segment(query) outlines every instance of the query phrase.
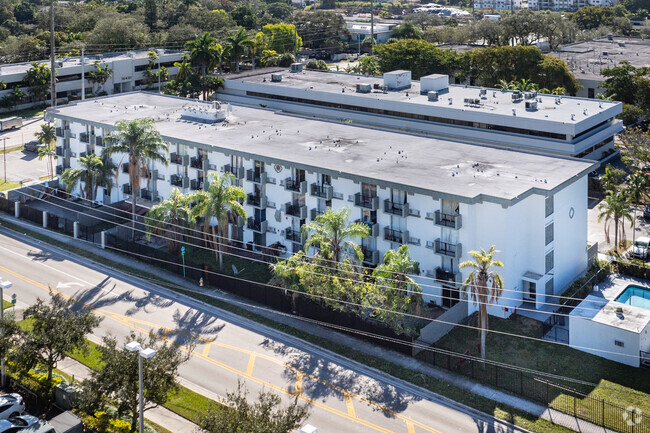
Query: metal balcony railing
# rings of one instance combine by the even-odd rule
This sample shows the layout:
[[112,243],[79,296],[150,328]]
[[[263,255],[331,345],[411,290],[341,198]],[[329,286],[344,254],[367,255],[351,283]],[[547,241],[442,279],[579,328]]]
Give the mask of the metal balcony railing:
[[285,212],[287,215],[297,217],[301,219],[306,219],[307,215],[307,207],[303,205],[296,203],[289,202],[285,204]]
[[289,227],[285,229],[285,239],[293,242],[303,244],[305,241],[305,237],[301,231],[302,230],[297,230],[293,229]]
[[170,177],[170,184],[173,186],[177,186],[182,187],[183,185],[183,179],[181,176],[174,174],[173,173]]
[[330,185],[320,185],[316,183],[311,183],[311,195],[327,200],[331,200],[333,197],[333,187]]
[[364,257],[363,259],[363,263],[370,266],[377,266],[379,263],[379,252],[376,250],[371,250],[364,247],[361,247],[362,253]]
[[442,255],[456,258],[460,258],[462,252],[461,248],[461,244],[455,244],[444,242],[437,238],[434,243],[434,251],[438,254]]
[[129,184],[124,184],[122,188],[123,193],[126,194],[131,194],[132,192],[131,185]]
[[171,153],[170,156],[170,163],[173,164],[183,165],[183,156],[176,153]]
[[444,213],[440,211],[435,211],[435,216],[434,223],[439,226],[448,227],[456,229],[461,229],[461,215],[455,214],[450,214]]
[[377,210],[378,206],[378,197],[374,196],[368,196],[361,193],[356,193],[354,197],[354,201],[355,205],[360,207],[372,210]]
[[384,202],[384,212],[387,213],[404,217],[407,217],[409,214],[409,207],[408,203],[400,203],[394,202],[387,198]]
[[190,166],[193,168],[202,169],[203,167],[203,158],[201,157],[192,157],[190,160]]
[[253,231],[261,233],[265,233],[267,229],[268,223],[265,219],[265,221],[259,221],[252,217],[249,217],[247,221],[247,228]]
[[384,239],[388,241],[393,242],[405,244],[408,242],[408,231],[404,231],[393,229],[389,227],[385,227],[384,232]]
[[256,170],[250,169],[249,168],[246,172],[246,179],[254,183],[262,184],[266,183],[267,174],[264,172],[260,172]]

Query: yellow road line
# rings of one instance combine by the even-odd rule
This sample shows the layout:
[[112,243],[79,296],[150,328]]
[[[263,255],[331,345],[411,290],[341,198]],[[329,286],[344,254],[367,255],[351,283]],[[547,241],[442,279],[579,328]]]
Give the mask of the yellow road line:
[[296,375],[295,393],[296,395],[300,395],[302,394],[303,380],[303,376],[304,376],[302,372],[297,372]]
[[[431,433],[440,433],[439,431],[419,422],[402,415],[389,409],[384,406],[328,382],[317,376],[301,371],[290,365],[264,354],[258,354],[249,350],[213,341],[208,344],[215,344],[222,347],[250,354],[249,365],[246,373],[214,359],[205,354],[190,350],[184,346],[179,345],[167,337],[169,329],[154,323],[93,307],[92,305],[79,301],[68,295],[4,267],[0,265],[0,269],[22,280],[35,286],[62,296],[117,322],[144,333],[149,333],[150,330],[137,325],[135,323],[160,329],[163,334],[162,339],[167,342],[176,346],[180,349],[196,356],[239,376],[246,377],[262,385],[291,396],[296,395],[288,390],[261,379],[254,377],[248,368],[252,369],[251,362],[258,356],[288,368],[300,375],[300,387],[301,393],[297,397],[312,405],[339,416],[359,423],[380,432],[393,433],[389,430],[357,417],[351,400],[355,398],[367,404],[390,414],[399,419],[403,420],[408,424],[416,425]],[[302,380],[305,375],[334,390],[344,394],[348,413],[330,407],[320,402],[311,399],[302,395]],[[191,334],[176,330],[171,330],[178,334]],[[209,340],[199,336],[199,341],[209,342]]]
[[211,343],[205,343],[203,348],[202,355],[205,356],[209,356],[211,345]]
[[408,421],[406,422],[408,433],[415,433],[415,428],[412,422],[408,422]]
[[255,353],[251,353],[247,367],[246,374],[249,376],[253,376],[253,372],[255,363],[256,355]]
[[346,394],[345,396],[345,400],[348,413],[349,416],[356,418],[356,414],[352,398],[350,394]]

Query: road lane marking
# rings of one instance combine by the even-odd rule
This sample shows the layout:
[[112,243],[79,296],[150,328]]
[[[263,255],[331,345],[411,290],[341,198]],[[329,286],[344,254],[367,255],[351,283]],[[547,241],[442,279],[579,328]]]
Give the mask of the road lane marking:
[[406,422],[408,433],[415,433],[415,428],[413,423],[408,421]]
[[[96,308],[89,304],[79,301],[72,297],[0,265],[0,269],[20,279],[44,290],[50,291],[94,311],[103,316],[143,333],[148,334],[151,330],[135,324],[136,323],[160,330],[165,334],[162,339],[197,357],[233,373],[291,396],[296,396],[296,393],[261,379],[254,377],[252,373],[244,372],[196,351],[190,351],[187,347],[178,344],[167,337],[169,329],[151,322]],[[345,396],[348,413],[328,406],[320,402],[311,399],[301,394],[296,397],[308,403],[331,413],[364,425],[377,431],[391,433],[391,431],[355,416],[354,406],[347,403],[355,398],[365,403],[406,422],[417,426],[431,433],[440,433],[439,431],[420,422],[411,419],[380,404],[328,382],[321,378],[312,374],[301,371],[290,365],[264,354],[254,354],[275,363],[301,374],[301,382],[305,375],[334,390],[340,392]],[[255,353],[248,350],[222,343],[212,341],[210,344],[214,344],[227,348],[250,354]],[[209,342],[209,340],[199,336],[199,341]],[[172,330],[180,334],[191,335],[180,331]],[[352,411],[350,416],[350,406]]]
[[209,356],[210,349],[211,347],[211,343],[205,343],[204,346],[202,353],[203,356]]
[[295,393],[296,395],[300,395],[302,394],[303,382],[303,376],[304,376],[302,372],[297,372],[296,374]]
[[356,418],[356,414],[353,402],[351,395],[346,393],[345,398],[346,405],[348,413],[349,416]]
[[246,374],[250,376],[254,375],[253,374],[254,367],[256,358],[256,354],[255,353],[251,353],[247,367]]

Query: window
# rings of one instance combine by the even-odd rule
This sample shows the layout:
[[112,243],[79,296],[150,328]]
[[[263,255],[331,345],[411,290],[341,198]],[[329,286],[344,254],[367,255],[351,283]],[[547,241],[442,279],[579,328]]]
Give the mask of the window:
[[554,239],[554,225],[555,224],[551,223],[545,227],[545,245],[549,245]]
[[553,214],[554,210],[554,197],[552,196],[547,196],[545,200],[545,217],[548,217]]
[[545,273],[549,273],[554,267],[554,251],[551,251],[546,254],[545,259]]
[[624,342],[619,340],[615,340],[615,345],[619,347],[624,347]]

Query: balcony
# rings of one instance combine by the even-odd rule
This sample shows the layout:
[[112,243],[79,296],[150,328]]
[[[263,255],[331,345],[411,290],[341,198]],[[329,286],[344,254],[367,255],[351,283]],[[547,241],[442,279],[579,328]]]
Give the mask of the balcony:
[[285,179],[284,187],[286,191],[289,191],[301,194],[305,194],[307,191],[307,181],[301,181],[289,177]]
[[56,137],[63,138],[64,136],[64,129],[60,127],[58,127],[55,129],[55,133]]
[[259,184],[265,184],[267,179],[267,174],[264,172],[260,172],[253,169],[248,169],[246,172],[246,177],[247,181],[248,181]]
[[247,227],[248,229],[258,233],[266,233],[268,226],[268,221],[259,221],[252,217],[249,217],[247,223]]
[[375,222],[359,219],[354,222],[367,225],[370,229],[369,237],[377,237],[379,233],[379,225]]
[[61,165],[57,166],[56,167],[56,173],[57,175],[61,175],[63,173],[64,169],[65,168]]
[[232,173],[236,180],[237,179],[242,179],[244,175],[244,172],[243,167],[236,167],[229,164],[225,164],[227,165],[224,165],[224,172],[227,173]]
[[290,228],[292,227],[287,227],[285,230],[285,239],[295,243],[304,244],[306,240],[306,236],[303,234],[301,230],[297,230]]
[[439,226],[448,227],[452,228],[457,230],[461,228],[462,224],[462,220],[461,215],[455,214],[449,214],[443,213],[439,210],[435,212],[434,224]]
[[408,203],[398,203],[394,202],[387,198],[384,202],[384,212],[389,214],[396,215],[403,217],[409,216],[409,207]]
[[85,143],[89,143],[89,135],[87,132],[83,132],[79,134],[79,138],[80,142]]
[[143,199],[147,200],[152,201],[153,197],[152,191],[144,188],[140,190],[140,197]]
[[254,207],[263,209],[267,207],[267,199],[265,196],[252,194],[248,194],[247,197],[247,204]]
[[179,165],[186,166],[189,164],[189,156],[187,155],[182,155],[175,153],[171,153],[170,156],[170,163]]
[[122,188],[122,190],[124,194],[128,194],[130,195],[132,193],[131,186],[130,184],[124,184]]
[[333,186],[329,185],[320,185],[316,183],[311,183],[311,195],[317,197],[327,200],[331,200],[333,197]]
[[190,182],[189,177],[180,176],[176,174],[174,174],[170,176],[170,181],[171,185],[183,188],[188,188],[190,184]]
[[386,241],[403,244],[407,244],[409,237],[409,231],[402,231],[393,229],[388,226],[384,228],[384,238]]
[[312,208],[310,211],[310,218],[312,221],[316,219],[317,216],[323,214],[325,211],[318,210],[317,208]]
[[55,148],[55,152],[56,156],[63,157],[64,157],[65,151],[64,153],[64,148],[62,146],[58,146]]
[[438,266],[435,270],[435,277],[437,280],[441,280],[453,282],[460,282],[462,281],[462,277],[460,273],[455,273],[447,271],[439,267]]
[[441,255],[451,257],[456,259],[460,259],[462,255],[462,247],[460,243],[456,244],[449,243],[441,241],[440,239],[437,239],[433,242],[427,241],[426,247],[434,250],[435,253]]
[[378,210],[378,197],[374,196],[367,196],[357,192],[354,196],[354,202],[355,206],[357,206],[368,209],[374,211]]
[[190,189],[193,190],[199,190],[203,189],[204,182],[203,179],[192,179],[190,182]]
[[362,253],[364,257],[363,260],[363,264],[370,266],[377,266],[379,263],[379,252],[376,250],[372,250],[362,247],[361,246]]
[[296,217],[302,219],[307,219],[307,206],[301,206],[297,203],[293,202],[289,202],[284,204],[284,210],[286,215]]
[[190,165],[192,168],[201,169],[202,169],[202,158],[200,157],[192,157],[190,160]]

